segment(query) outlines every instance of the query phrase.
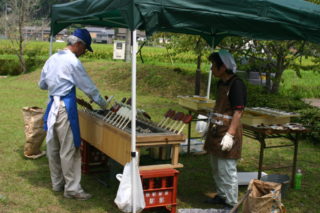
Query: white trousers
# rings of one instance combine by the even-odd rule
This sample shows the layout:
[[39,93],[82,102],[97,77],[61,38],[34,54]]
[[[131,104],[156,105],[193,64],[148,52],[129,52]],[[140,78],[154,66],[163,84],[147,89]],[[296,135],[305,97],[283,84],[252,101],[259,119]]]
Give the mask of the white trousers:
[[238,187],[237,166],[237,160],[233,159],[227,159],[219,158],[211,154],[209,154],[213,174],[213,178],[215,182],[217,192],[219,196],[225,199],[226,199],[226,203],[233,206],[237,204],[238,198]]
[[66,109],[62,100],[60,103],[58,112],[54,126],[53,133],[53,137],[47,144],[47,154],[48,158],[52,184],[53,189],[56,190],[62,189],[64,186],[64,192],[71,195],[73,194],[80,193],[83,191],[80,184],[81,178],[81,159],[80,148],[76,148],[74,145],[73,136],[71,128]]

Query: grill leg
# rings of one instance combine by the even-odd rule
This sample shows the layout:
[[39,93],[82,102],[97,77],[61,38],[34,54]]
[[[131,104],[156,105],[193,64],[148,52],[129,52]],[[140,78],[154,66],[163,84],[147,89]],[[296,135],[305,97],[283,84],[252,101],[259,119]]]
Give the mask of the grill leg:
[[291,187],[293,188],[295,183],[296,167],[297,162],[298,146],[298,134],[296,134],[294,140],[293,138],[294,148],[294,156],[293,161],[292,174]]
[[260,138],[259,140],[260,144],[260,151],[259,162],[258,175],[258,179],[260,180],[262,172],[262,168],[264,155],[265,142],[264,138]]

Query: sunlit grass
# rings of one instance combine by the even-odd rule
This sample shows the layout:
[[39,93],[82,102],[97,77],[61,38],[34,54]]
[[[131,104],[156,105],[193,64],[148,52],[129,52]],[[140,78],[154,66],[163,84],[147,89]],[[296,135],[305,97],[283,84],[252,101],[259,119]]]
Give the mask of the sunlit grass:
[[[102,212],[115,213],[119,212],[113,202],[116,194],[118,183],[112,176],[92,174],[82,176],[83,188],[94,194],[94,198],[86,202],[64,199],[61,193],[55,193],[51,191],[50,178],[47,159],[44,157],[37,160],[27,160],[23,158],[24,128],[21,109],[25,106],[34,106],[45,107],[47,99],[47,92],[38,89],[37,84],[40,73],[40,68],[36,71],[28,74],[15,77],[0,78],[0,95],[1,99],[0,106],[0,159],[1,163],[0,170],[0,212],[9,213],[32,212],[87,212],[97,213]],[[171,66],[164,66],[138,65],[138,106],[148,112],[156,123],[160,121],[164,112],[170,108],[177,110],[183,110],[177,103],[176,96],[194,93],[193,76],[189,73],[176,73]],[[318,212],[319,184],[320,167],[318,166],[320,157],[320,148],[306,141],[302,140],[299,146],[298,168],[302,169],[303,175],[302,190],[288,190],[283,201],[289,213],[310,212]],[[192,156],[181,155],[181,162],[185,165],[180,171],[179,179],[178,202],[179,207],[208,208],[216,207],[202,203],[206,197],[206,193],[214,192],[210,166],[206,155]],[[131,96],[130,77],[130,64],[107,61],[89,61],[84,64],[93,80],[103,95],[114,95],[117,100]],[[258,164],[259,142],[244,138],[243,154],[238,167],[240,171],[257,171]],[[284,148],[280,149],[266,150],[265,159],[265,165],[281,165],[290,164],[292,160],[292,148]],[[167,76],[171,78],[164,78],[171,82],[163,86],[159,84],[155,90],[150,83],[157,80],[148,75],[148,70],[155,75]],[[290,168],[280,170],[268,170],[267,173],[279,173],[290,174]],[[109,184],[107,187],[96,180],[98,176]],[[244,193],[247,187],[240,187],[240,198]],[[79,90],[78,96],[86,98]],[[149,78],[151,82],[141,82]],[[205,85],[202,92],[205,93]],[[278,143],[282,141],[274,141]]]

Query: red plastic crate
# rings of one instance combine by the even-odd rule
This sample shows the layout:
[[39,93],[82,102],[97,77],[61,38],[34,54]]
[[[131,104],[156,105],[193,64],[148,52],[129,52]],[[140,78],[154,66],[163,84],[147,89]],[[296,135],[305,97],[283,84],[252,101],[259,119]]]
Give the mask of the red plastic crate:
[[177,192],[178,176],[179,172],[174,169],[159,169],[155,170],[150,170],[140,171],[140,174],[142,182],[146,206],[145,209],[164,207],[168,209],[172,213],[176,213],[176,204],[177,206],[176,200]]
[[82,163],[81,167],[82,173],[87,174],[91,172],[95,172],[106,171],[107,165],[107,161],[108,159],[106,155],[97,149],[93,146],[86,142],[82,140],[81,147],[80,145]]

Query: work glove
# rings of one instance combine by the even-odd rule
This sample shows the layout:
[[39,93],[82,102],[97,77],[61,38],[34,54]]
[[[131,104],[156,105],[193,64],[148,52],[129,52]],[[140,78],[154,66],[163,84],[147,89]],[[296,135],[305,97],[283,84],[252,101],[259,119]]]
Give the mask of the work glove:
[[234,143],[234,142],[233,138],[235,137],[227,132],[223,138],[220,144],[222,146],[221,150],[222,148],[222,151],[230,151]]

